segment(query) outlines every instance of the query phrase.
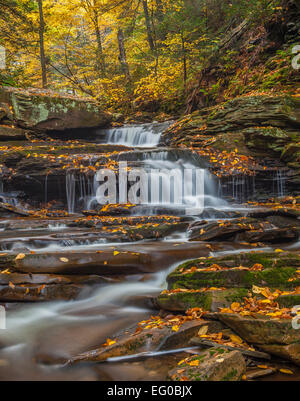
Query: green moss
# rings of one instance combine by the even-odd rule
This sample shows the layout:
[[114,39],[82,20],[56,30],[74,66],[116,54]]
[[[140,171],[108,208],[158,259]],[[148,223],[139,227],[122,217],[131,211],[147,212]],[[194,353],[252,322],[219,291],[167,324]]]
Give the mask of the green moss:
[[236,378],[236,377],[238,373],[236,369],[233,369],[225,375],[221,380],[222,381],[231,381]]
[[294,288],[300,285],[300,280],[296,279],[292,281],[287,281],[290,279],[295,277],[297,267],[283,267],[277,266],[274,268],[268,268],[262,271],[237,270],[229,269],[212,272],[202,271],[186,274],[180,274],[176,273],[169,275],[167,280],[169,289],[183,288],[188,289],[199,289],[205,287],[224,287],[228,288],[233,287],[251,288],[254,285],[272,287],[270,288],[287,289]]

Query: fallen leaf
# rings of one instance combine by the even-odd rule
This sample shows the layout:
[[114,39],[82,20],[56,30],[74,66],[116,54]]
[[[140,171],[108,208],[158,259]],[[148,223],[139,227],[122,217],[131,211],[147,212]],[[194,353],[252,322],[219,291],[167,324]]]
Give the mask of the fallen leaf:
[[208,326],[204,326],[200,328],[198,332],[198,336],[206,335],[208,331]]
[[294,373],[294,372],[288,369],[279,369],[280,372],[286,374],[293,375]]
[[24,258],[25,258],[26,255],[22,253],[21,253],[17,255],[15,259],[16,260],[20,260]]

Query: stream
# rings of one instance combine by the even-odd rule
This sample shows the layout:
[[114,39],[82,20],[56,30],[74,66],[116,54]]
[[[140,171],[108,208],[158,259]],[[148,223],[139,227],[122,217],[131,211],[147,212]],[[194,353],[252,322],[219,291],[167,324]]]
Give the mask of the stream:
[[[116,361],[94,364],[89,363],[66,366],[64,361],[80,353],[97,347],[128,327],[159,313],[153,306],[152,301],[166,286],[166,276],[182,262],[198,257],[216,256],[247,251],[254,248],[249,245],[227,242],[211,242],[208,248],[204,242],[189,242],[185,228],[172,232],[160,239],[147,239],[132,241],[102,235],[100,230],[69,226],[69,218],[35,222],[12,217],[0,219],[0,251],[7,253],[33,252],[36,257],[46,255],[39,263],[51,263],[52,256],[77,257],[81,260],[97,252],[140,253],[152,269],[139,268],[135,272],[126,267],[123,274],[119,265],[115,274],[107,275],[104,283],[91,285],[88,290],[83,289],[75,300],[54,300],[50,302],[6,302],[6,330],[0,330],[0,376],[2,380],[162,380],[174,362],[186,355],[186,350],[180,350],[175,354],[164,354],[142,361]],[[130,214],[136,217],[165,215],[182,217],[188,217],[190,222],[205,219],[211,221],[230,219],[233,213],[243,216],[247,214],[248,209],[238,203],[247,182],[243,179],[231,181],[231,199],[224,197],[221,182],[209,172],[204,161],[185,151],[160,147],[160,135],[171,123],[146,124],[96,131],[93,137],[85,140],[117,146],[122,145],[131,149],[118,151],[114,156],[116,161],[151,173],[151,179],[145,191],[145,201]],[[95,177],[76,176],[72,173],[67,173],[65,206],[69,213],[79,213],[83,210],[93,210],[97,205],[97,192],[100,184]],[[274,195],[284,195],[284,178],[279,175],[274,177]],[[1,198],[12,204],[17,204],[16,198],[1,188]],[[300,248],[299,243],[281,245],[283,249]],[[169,172],[173,172],[170,186],[166,188]],[[254,249],[269,250],[275,249],[271,246]],[[45,183],[45,202],[48,195]]]

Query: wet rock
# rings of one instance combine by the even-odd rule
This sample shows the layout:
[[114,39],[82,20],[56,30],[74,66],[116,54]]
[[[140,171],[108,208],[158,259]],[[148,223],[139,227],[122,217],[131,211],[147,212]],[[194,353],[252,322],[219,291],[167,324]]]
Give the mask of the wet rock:
[[25,210],[20,208],[6,203],[0,202],[0,215],[1,217],[6,216],[16,215],[23,216],[30,216],[30,213]]
[[[27,131],[20,128],[15,128],[3,125],[0,125],[0,141],[7,141],[12,140],[10,141],[21,140],[25,140],[26,138]],[[1,110],[0,113],[1,115]]]
[[[239,347],[237,343],[234,347],[226,344],[222,344],[221,347],[230,351],[237,351],[241,352],[244,356],[256,359],[261,359],[268,360],[272,359],[270,355],[264,352],[257,351],[253,349],[249,349],[244,347]],[[213,347],[217,348],[220,347],[220,344],[216,342],[199,337],[195,337],[191,339],[190,344],[198,346],[202,348]],[[228,333],[229,331],[231,335],[235,334],[228,329],[223,329],[222,334]]]
[[267,369],[261,369],[257,368],[247,369],[246,374],[245,372],[246,380],[252,380],[263,377],[271,375],[275,373],[276,373],[277,369],[272,367],[268,367]]
[[220,238],[224,239],[228,238],[232,238],[234,234],[248,230],[259,228],[259,224],[256,219],[246,218],[239,219],[235,219],[227,221],[217,222],[197,222],[193,224],[189,227],[188,234],[190,241],[206,241]]
[[245,360],[239,351],[230,351],[221,347],[217,348],[212,348],[190,357],[186,358],[183,363],[170,371],[168,376],[170,380],[175,381],[187,380],[192,381],[240,381],[246,370],[246,365]]
[[159,295],[156,302],[161,309],[172,311],[185,311],[191,308],[201,308],[213,312],[217,312],[221,308],[230,306],[234,302],[241,302],[248,294],[248,289],[242,288],[231,288],[233,289],[219,290],[210,290],[202,292],[185,291],[172,293],[163,293]]
[[237,234],[236,241],[240,242],[259,243],[257,242],[270,243],[276,243],[296,241],[299,237],[299,233],[296,229],[284,228],[275,228],[264,231],[263,229],[259,230],[253,230],[247,231],[241,234]]
[[84,290],[87,295],[87,292],[92,292],[93,286],[97,285],[106,284],[119,281],[116,278],[115,280],[93,275],[87,276],[63,276],[36,274],[32,274],[2,273],[0,276],[0,302],[15,302],[19,301],[26,302],[60,300],[69,300],[77,298]]
[[299,366],[300,366],[300,343],[296,342],[295,343],[286,345],[278,344],[263,344],[259,345],[260,349],[264,350],[266,352],[283,359],[286,360],[290,361]]
[[0,90],[0,102],[8,104],[12,109],[14,119],[20,127],[36,130],[62,130],[79,128],[98,127],[104,126],[111,120],[112,116],[101,109],[98,104],[91,100],[82,99],[73,97],[62,96],[50,91],[40,91],[32,89],[25,90],[13,88],[6,88],[2,87]]
[[[263,242],[276,243],[296,240],[299,235],[295,226],[300,226],[300,223],[294,221],[293,228],[283,227],[283,222],[279,217],[273,218],[270,216],[267,220],[250,218],[242,218],[225,221],[207,222],[198,222],[194,223],[189,227],[188,234],[190,241],[208,241],[218,239],[226,240],[227,239],[233,240],[234,239],[239,242],[247,242],[252,243]],[[279,226],[275,226],[277,222]]]
[[69,362],[71,364],[84,361],[104,361],[109,358],[137,354],[151,350],[154,351],[165,350],[175,348],[182,348],[188,346],[189,341],[198,331],[200,327],[204,324],[204,320],[195,320],[184,323],[177,332],[173,331],[171,327],[163,326],[160,328],[156,328],[144,330],[138,334],[134,334],[134,329],[128,330],[128,334],[121,335],[121,338],[115,338],[116,342],[111,345],[105,346],[99,348],[79,355],[73,358]]
[[295,330],[292,326],[290,319],[270,319],[269,317],[265,317],[255,316],[257,317],[241,316],[237,314],[218,313],[217,317],[225,324],[240,335],[246,342],[258,347],[265,352],[290,360],[300,366],[300,330]]

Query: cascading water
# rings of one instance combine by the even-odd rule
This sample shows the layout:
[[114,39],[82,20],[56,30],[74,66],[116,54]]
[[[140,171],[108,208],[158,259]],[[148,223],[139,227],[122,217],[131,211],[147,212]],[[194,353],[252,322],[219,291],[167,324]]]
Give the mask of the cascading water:
[[120,128],[116,128],[104,130],[100,130],[97,132],[98,138],[103,138],[106,144],[111,144],[122,145],[130,147],[153,147],[158,145],[162,132],[168,128],[171,123],[167,122],[165,123],[143,124],[139,125],[125,126]]
[[66,194],[67,198],[68,212],[70,213],[74,213],[75,208],[76,194],[76,182],[75,175],[73,174],[67,174],[66,177]]
[[285,177],[284,173],[280,170],[277,170],[275,176],[275,187],[274,192],[278,194],[279,197],[283,197],[285,194]]
[[[0,333],[0,360],[7,359],[10,363],[10,376],[25,378],[28,371],[28,377],[50,378],[56,368],[60,379],[64,372],[56,359],[62,361],[83,351],[100,345],[119,332],[157,312],[151,311],[145,302],[142,308],[134,298],[155,296],[163,289],[167,274],[188,258],[212,256],[249,250],[244,244],[241,250],[238,244],[225,245],[220,242],[212,250],[203,244],[204,252],[199,243],[188,242],[185,229],[179,230],[180,237],[165,237],[164,241],[156,240],[119,243],[106,241],[101,228],[90,236],[90,231],[69,225],[68,218],[73,223],[73,218],[68,217],[60,224],[55,221],[40,232],[5,237],[0,245],[2,251],[18,253],[47,254],[48,262],[58,258],[62,261],[77,253],[79,268],[92,254],[105,252],[113,254],[130,255],[138,252],[141,256],[141,264],[153,256],[153,266],[161,269],[150,270],[144,275],[134,271],[126,276],[126,266],[124,262],[124,273],[118,277],[114,274],[102,273],[107,282],[86,285],[76,300],[66,302],[57,300],[45,303],[21,305],[9,312],[7,320],[7,330]],[[171,216],[174,209],[179,210],[179,216],[187,213],[199,218],[198,210],[204,207],[208,216],[211,209],[231,210],[223,199],[222,183],[211,174],[202,160],[190,152],[163,148],[154,148],[123,152],[118,161],[127,162],[129,175],[133,169],[141,169],[150,174],[148,185],[148,197],[141,210],[141,214],[155,214],[157,206],[166,208]],[[98,206],[96,195],[99,185],[96,176],[68,173],[66,177],[66,194],[69,213]],[[139,147],[157,146],[163,128],[159,132],[143,127],[123,128],[105,133],[108,142]],[[249,187],[255,187],[255,183],[250,176],[249,182],[245,179],[231,179],[228,185],[229,195],[240,201]],[[284,193],[284,176],[277,174],[273,182],[279,193]],[[39,358],[43,358],[43,352],[47,364],[54,354],[55,365],[50,367],[38,365]],[[137,182],[133,180],[126,185],[129,191]],[[47,189],[48,183],[46,178],[45,185],[45,199],[47,202]],[[117,183],[121,177],[117,174]]]

